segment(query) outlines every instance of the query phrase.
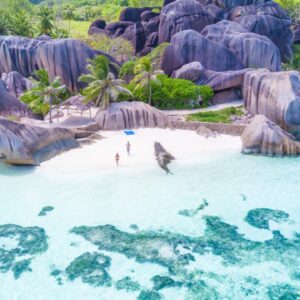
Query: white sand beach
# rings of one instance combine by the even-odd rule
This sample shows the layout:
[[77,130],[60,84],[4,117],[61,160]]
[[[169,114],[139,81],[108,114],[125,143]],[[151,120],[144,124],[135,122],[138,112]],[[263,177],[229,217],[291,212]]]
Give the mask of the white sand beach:
[[[154,142],[157,141],[161,143],[169,153],[175,156],[176,160],[174,163],[178,164],[191,162],[197,156],[200,161],[202,156],[204,161],[213,153],[219,153],[223,150],[235,150],[239,152],[241,148],[241,138],[227,135],[220,135],[216,138],[205,138],[197,135],[195,131],[181,130],[157,129],[139,129],[134,130],[135,134],[131,136],[127,136],[123,131],[106,131],[98,132],[105,138],[90,145],[86,145],[80,148],[66,152],[42,164],[41,168],[52,168],[57,171],[62,170],[66,171],[85,170],[94,170],[106,168],[116,168],[115,155],[118,152],[120,156],[120,164],[119,168],[125,168],[133,166],[150,166],[156,164],[154,153]],[[127,140],[131,143],[131,155],[127,156],[126,147]]]

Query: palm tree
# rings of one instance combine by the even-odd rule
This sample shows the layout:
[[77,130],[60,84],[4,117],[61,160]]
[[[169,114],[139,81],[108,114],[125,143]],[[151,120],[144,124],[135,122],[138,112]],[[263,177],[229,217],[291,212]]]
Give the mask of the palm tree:
[[52,123],[52,108],[53,104],[57,104],[61,102],[61,98],[59,96],[62,92],[66,91],[66,87],[65,85],[61,85],[61,78],[59,77],[55,77],[53,81],[47,86],[46,87],[42,84],[39,85],[35,87],[31,90],[25,93],[24,96],[29,98],[31,97],[35,100],[30,104],[33,106],[37,105],[42,104],[42,111],[45,116],[49,111],[49,122]]
[[74,7],[69,4],[66,4],[63,8],[63,12],[64,18],[68,20],[68,29],[69,35],[70,37],[70,33],[71,29],[70,30],[71,24],[71,19],[75,18],[74,17]]
[[45,6],[41,6],[38,12],[38,14],[40,21],[40,34],[52,35],[51,34],[54,27],[53,23],[54,19],[53,11],[49,8]]
[[82,93],[85,97],[86,102],[94,101],[96,105],[102,109],[106,109],[109,105],[111,101],[116,101],[119,94],[124,94],[132,96],[132,93],[127,89],[122,86],[126,83],[121,79],[116,79],[113,73],[109,72],[109,64],[108,59],[104,56],[100,55],[91,60],[86,69],[91,73],[81,75],[78,80],[89,85],[84,89]]
[[152,96],[152,87],[151,83],[153,82],[159,84],[160,84],[160,82],[157,76],[165,73],[161,70],[154,70],[152,66],[151,61],[148,57],[142,57],[137,63],[134,69],[134,73],[136,74],[135,78],[132,80],[136,83],[138,83],[135,89],[139,89],[137,88],[143,87],[148,89],[149,97],[149,104],[151,104]]

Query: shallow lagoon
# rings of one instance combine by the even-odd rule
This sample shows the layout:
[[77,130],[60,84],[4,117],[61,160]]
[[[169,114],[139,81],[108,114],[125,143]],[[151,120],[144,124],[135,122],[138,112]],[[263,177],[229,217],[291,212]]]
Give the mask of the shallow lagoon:
[[[60,170],[56,172],[55,168],[17,168],[0,165],[1,204],[0,209],[1,224],[0,231],[0,278],[5,287],[0,289],[0,299],[43,299],[73,300],[80,299],[175,299],[299,299],[300,283],[300,203],[300,158],[286,159],[243,156],[235,150],[227,150],[220,153],[213,153],[206,159],[195,156],[183,164],[176,162],[172,168],[176,175],[166,176],[154,163],[153,166],[97,170]],[[11,263],[2,267],[9,258]],[[11,228],[6,224],[19,225]],[[205,199],[209,205],[202,205]]]

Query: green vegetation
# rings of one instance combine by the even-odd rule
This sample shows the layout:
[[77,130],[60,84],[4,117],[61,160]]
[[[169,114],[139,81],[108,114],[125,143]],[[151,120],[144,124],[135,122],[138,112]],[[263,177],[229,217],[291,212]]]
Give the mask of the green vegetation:
[[[205,107],[214,94],[211,88],[207,86],[197,86],[192,82],[187,80],[181,79],[177,79],[169,78],[166,74],[162,74],[157,76],[158,82],[152,81],[151,84],[152,93],[151,102],[155,107],[162,109],[177,109],[196,108],[200,107],[201,97],[203,101],[202,105]],[[140,85],[136,84],[133,79],[126,87],[133,93],[133,97],[125,97],[122,95],[119,100],[135,100],[139,101],[148,102],[148,97],[149,93],[147,87]]]
[[284,64],[283,65],[283,69],[286,70],[300,70],[300,45],[293,44],[293,51],[294,55],[293,57],[288,63]]
[[110,102],[117,100],[119,94],[121,93],[125,95],[131,96],[131,92],[127,89],[121,86],[126,82],[119,79],[115,79],[115,76],[109,72],[109,63],[108,59],[104,56],[97,56],[92,60],[90,60],[90,64],[87,66],[87,70],[91,73],[89,74],[84,74],[77,79],[89,85],[81,92],[85,97],[86,102],[94,101],[96,105],[104,109],[108,107]]
[[49,120],[51,124],[52,121],[52,117],[51,113],[53,104],[58,104],[66,97],[68,93],[67,93],[65,85],[61,85],[61,78],[57,77],[52,81],[50,81],[48,73],[44,69],[40,69],[35,74],[39,81],[35,84],[33,88],[25,93],[21,98],[23,102],[28,104],[33,113],[42,117],[45,117],[50,112]]
[[115,58],[118,62],[123,63],[131,59],[134,55],[134,49],[131,43],[127,40],[121,37],[118,37],[113,39],[103,34],[96,34],[98,35],[91,36],[88,38],[81,38],[84,42],[92,48],[98,50],[102,51],[110,55]]
[[158,79],[158,75],[163,74],[163,70],[154,70],[152,66],[151,61],[148,57],[142,57],[136,64],[134,68],[134,72],[136,76],[134,77],[133,82],[136,83],[134,90],[143,89],[147,92],[148,96],[148,101],[150,105],[151,103],[153,90],[152,89],[152,84],[155,84],[156,86],[161,84],[160,80]]
[[236,107],[229,107],[231,108],[226,108],[221,110],[215,111],[201,112],[194,114],[189,115],[187,118],[188,121],[213,122],[211,123],[231,123],[231,117],[235,115],[238,116],[242,116],[243,114],[243,107],[239,107],[235,108]]

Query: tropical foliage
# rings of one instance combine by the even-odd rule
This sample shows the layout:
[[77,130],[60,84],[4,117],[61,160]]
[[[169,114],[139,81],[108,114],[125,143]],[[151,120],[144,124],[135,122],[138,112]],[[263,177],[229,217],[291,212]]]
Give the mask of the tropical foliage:
[[38,79],[38,80],[32,89],[26,92],[21,98],[23,102],[28,104],[33,113],[42,117],[45,117],[49,112],[49,121],[52,122],[52,108],[54,104],[59,104],[66,95],[66,86],[61,84],[61,77],[55,77],[53,81],[50,81],[48,73],[43,69],[39,69],[41,70],[36,71],[35,75]]
[[89,74],[84,74],[78,78],[79,80],[89,85],[81,92],[85,97],[86,102],[94,101],[96,105],[102,109],[106,109],[112,101],[117,101],[119,94],[131,96],[131,92],[127,89],[123,87],[124,81],[120,79],[116,79],[113,73],[109,72],[109,64],[108,59],[104,56],[100,55],[91,60],[87,67]]
[[139,60],[135,66],[134,71],[135,75],[136,75],[133,80],[134,83],[137,83],[135,89],[144,88],[146,91],[148,95],[148,101],[150,105],[151,103],[153,90],[152,83],[159,85],[161,84],[160,80],[158,79],[158,75],[163,74],[163,70],[154,70],[152,66],[151,61],[148,57],[144,57]]

